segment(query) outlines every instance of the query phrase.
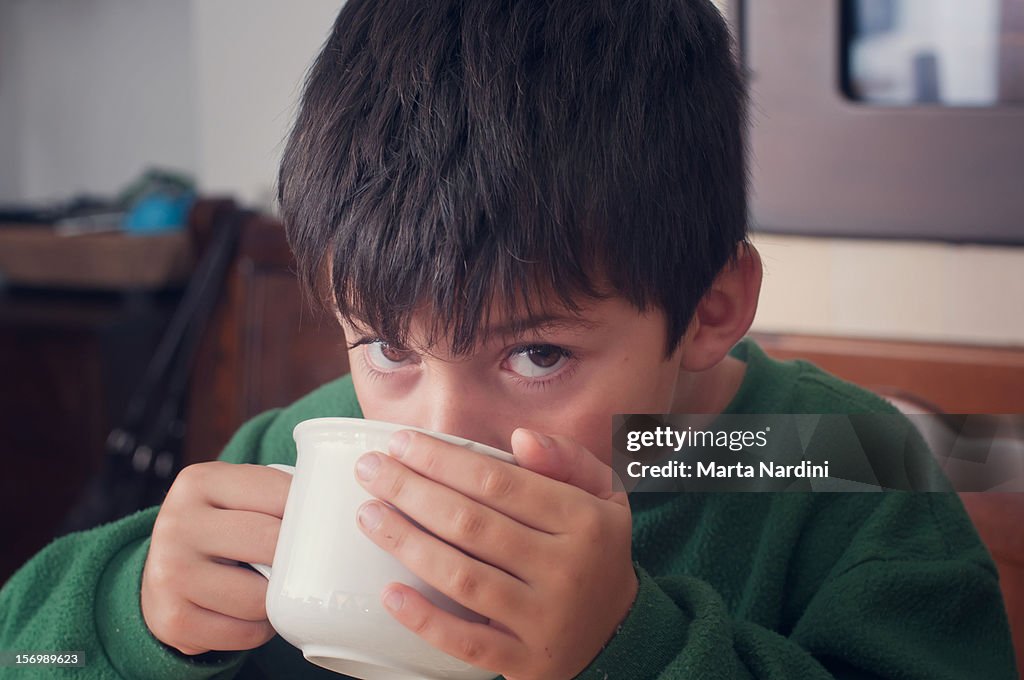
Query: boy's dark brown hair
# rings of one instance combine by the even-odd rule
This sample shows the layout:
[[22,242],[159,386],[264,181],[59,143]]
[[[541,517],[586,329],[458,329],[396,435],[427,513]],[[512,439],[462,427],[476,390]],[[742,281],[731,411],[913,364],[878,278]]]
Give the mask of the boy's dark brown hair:
[[484,336],[492,303],[525,321],[560,304],[575,312],[586,299],[619,294],[643,311],[656,304],[668,315],[667,356],[677,348],[700,298],[746,237],[745,89],[726,23],[708,0],[347,0],[306,79],[300,108],[280,165],[277,198],[305,288],[393,347],[406,348],[411,314],[425,309],[431,322],[428,344],[447,337],[454,355],[466,353]]

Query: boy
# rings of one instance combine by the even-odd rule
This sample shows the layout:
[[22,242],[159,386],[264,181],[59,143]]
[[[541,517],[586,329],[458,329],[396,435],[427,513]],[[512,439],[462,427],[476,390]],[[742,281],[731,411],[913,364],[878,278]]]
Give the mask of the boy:
[[398,620],[447,653],[511,678],[1015,678],[1007,624],[993,564],[954,494],[621,494],[609,488],[612,413],[800,413],[893,412],[883,401],[806,364],[773,362],[744,337],[754,315],[761,279],[760,259],[746,241],[743,91],[723,21],[706,0],[547,2],[348,0],[311,72],[279,175],[281,210],[305,285],[335,309],[350,347],[352,373],[284,409],[247,422],[217,461],[181,472],[162,506],[52,544],[20,571],[2,591],[1,646],[85,649],[89,677],[335,677],[308,664],[268,626],[263,605],[266,582],[239,562],[271,562],[290,479],[281,472],[244,463],[294,462],[291,427],[310,416],[363,416],[444,431],[512,451],[520,468],[475,458],[421,434],[395,435],[388,452],[367,452],[358,467],[363,486],[445,540],[434,538],[376,500],[362,506],[358,521],[368,536],[440,590],[492,620],[471,624],[438,610],[407,585],[392,584],[380,596]]

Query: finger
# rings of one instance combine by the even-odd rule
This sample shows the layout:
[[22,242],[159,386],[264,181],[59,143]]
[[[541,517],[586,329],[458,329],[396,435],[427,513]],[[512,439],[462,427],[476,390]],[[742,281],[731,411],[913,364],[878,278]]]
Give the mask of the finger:
[[439,608],[414,589],[402,584],[392,583],[382,592],[382,602],[396,620],[437,649],[474,666],[496,673],[511,666],[523,644],[513,635],[500,631],[491,625],[467,621]]
[[[392,436],[388,452],[403,464],[423,476],[436,481],[523,524],[552,534],[561,533],[578,510],[579,504],[589,498],[581,490],[508,463],[469,450],[464,447],[448,443],[419,432],[403,430]],[[402,443],[402,434],[407,435],[404,445],[395,446]]]
[[200,644],[207,644],[212,651],[237,651],[253,649],[264,644],[275,636],[276,632],[268,621],[246,621],[208,610],[191,603],[188,605],[194,608],[192,615],[195,620],[195,632],[203,632]]
[[543,558],[554,546],[555,540],[552,535],[524,525],[444,485],[424,477],[389,456],[370,451],[356,463],[360,484],[376,497],[388,502],[433,534],[484,562],[497,567],[526,582],[544,562]]
[[545,435],[522,427],[513,432],[511,440],[514,455],[519,465],[555,480],[569,484],[600,498],[607,500],[613,498],[613,470],[572,438],[558,435]]
[[272,564],[280,532],[281,520],[271,515],[250,511],[207,508],[195,511],[188,527],[182,529],[190,534],[190,543],[199,553],[208,557],[221,558],[252,563]]
[[193,650],[238,651],[257,648],[272,638],[277,634],[268,621],[256,622],[238,619],[205,609],[191,602],[181,600],[177,604],[168,607],[160,614],[159,629],[178,631],[177,635],[171,635],[166,643],[183,651],[187,649]]
[[282,519],[292,478],[290,474],[263,465],[226,463],[221,461],[213,461],[188,466],[181,471],[175,480],[175,484],[186,483],[191,493],[195,493],[208,504],[218,508],[258,512]]
[[185,582],[181,591],[185,598],[204,609],[242,620],[258,622],[268,620],[265,605],[268,581],[259,574],[242,567],[225,565],[214,562],[204,562],[192,568],[184,578]]
[[370,501],[361,506],[358,513],[358,522],[365,534],[376,544],[393,555],[422,580],[464,607],[485,617],[506,620],[515,615],[533,594],[532,589],[523,582],[495,567],[475,559],[416,527],[397,511],[378,501]]

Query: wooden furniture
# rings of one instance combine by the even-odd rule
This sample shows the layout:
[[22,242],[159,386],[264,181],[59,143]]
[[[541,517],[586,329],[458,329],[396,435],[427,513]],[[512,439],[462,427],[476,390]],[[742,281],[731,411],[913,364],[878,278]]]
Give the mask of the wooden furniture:
[[17,285],[64,289],[153,290],[183,286],[191,273],[193,252],[188,233],[183,230],[143,236],[112,232],[64,236],[47,227],[5,225],[0,231],[0,271],[7,282]]
[[752,335],[769,355],[781,359],[803,358],[833,374],[876,392],[887,394],[907,393],[927,401],[947,413],[1024,413],[1024,347],[990,347],[884,340],[756,333]]
[[[215,459],[234,432],[245,421],[268,409],[287,405],[313,389],[349,371],[344,337],[336,321],[304,300],[294,273],[294,264],[281,223],[269,216],[253,215],[242,224],[236,255],[220,300],[199,347],[189,393],[185,464]],[[237,209],[230,200],[202,200],[192,212],[191,226],[200,242],[205,242],[216,219],[226,211]]]
[[65,515],[71,510],[90,478],[100,470],[106,437],[117,422],[138,379],[156,345],[178,298],[178,291],[142,292],[0,289],[0,451],[3,457],[3,472],[0,476],[0,536],[4,536],[4,549],[0,551],[0,585],[19,567],[54,538]]

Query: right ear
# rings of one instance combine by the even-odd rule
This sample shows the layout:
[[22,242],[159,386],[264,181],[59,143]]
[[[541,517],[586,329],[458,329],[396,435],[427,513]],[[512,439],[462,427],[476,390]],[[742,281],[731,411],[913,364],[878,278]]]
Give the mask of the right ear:
[[699,303],[681,346],[682,355],[680,367],[686,371],[701,372],[718,364],[749,330],[756,312],[763,275],[762,261],[758,252],[751,244],[743,242],[738,244],[736,257],[719,272],[711,286]]

